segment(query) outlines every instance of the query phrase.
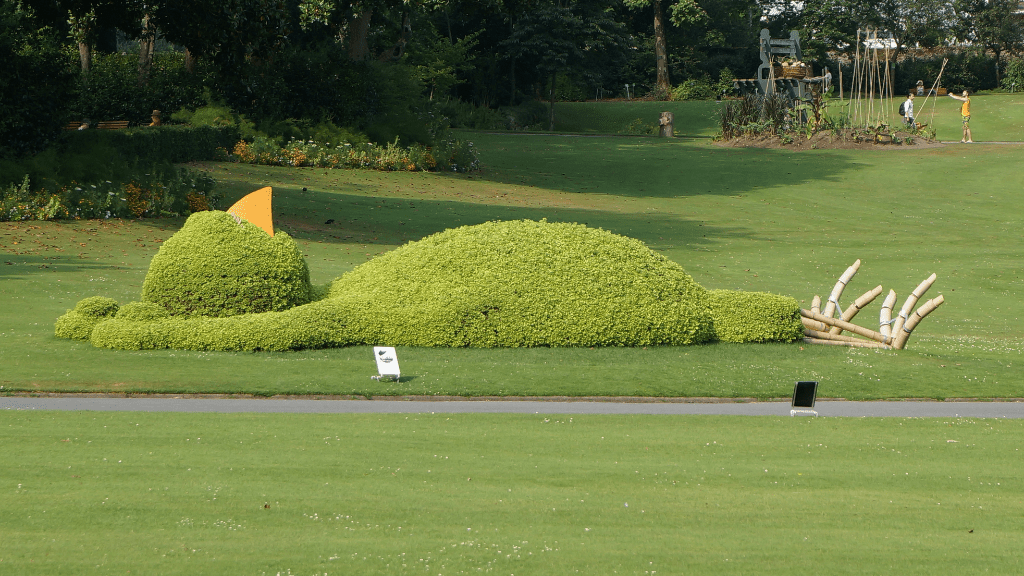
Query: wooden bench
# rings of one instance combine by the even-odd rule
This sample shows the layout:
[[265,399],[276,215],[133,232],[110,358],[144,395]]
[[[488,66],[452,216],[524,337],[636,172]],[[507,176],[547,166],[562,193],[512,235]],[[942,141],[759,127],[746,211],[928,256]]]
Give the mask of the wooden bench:
[[83,122],[81,121],[73,121],[65,124],[64,130],[69,131],[78,130],[82,126]]
[[117,130],[124,129],[128,127],[129,122],[125,120],[118,120],[114,121],[101,121],[96,124],[96,129],[103,130]]

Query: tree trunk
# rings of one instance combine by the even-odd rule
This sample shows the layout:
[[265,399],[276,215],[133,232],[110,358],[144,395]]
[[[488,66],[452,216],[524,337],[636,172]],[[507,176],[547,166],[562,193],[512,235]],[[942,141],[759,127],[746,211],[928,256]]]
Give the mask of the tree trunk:
[[657,81],[656,81],[658,89],[666,92],[671,89],[671,85],[669,77],[667,59],[667,48],[664,21],[664,15],[660,0],[652,0],[652,6],[654,10],[654,27]]
[[196,56],[188,49],[186,49],[184,55],[184,61],[186,72],[192,75],[195,71]]
[[[516,90],[516,77],[515,73],[516,61],[515,56],[511,56],[511,63],[510,75],[511,81],[511,90],[509,104],[510,107],[515,106]],[[510,39],[514,34],[514,22],[510,16]]]
[[992,48],[995,56],[995,63],[996,81],[997,87],[1001,85],[1001,77],[1000,62],[1001,54],[1002,50],[997,48]]
[[78,47],[80,56],[81,68],[82,72],[89,72],[91,68],[92,51],[90,45],[86,42],[79,42]]
[[554,113],[555,95],[556,73],[552,71],[551,78],[550,103],[549,104],[549,131],[554,131],[554,123],[555,117]]
[[373,10],[367,9],[355,16],[355,20],[351,24],[351,32],[349,36],[348,52],[350,60],[355,61],[362,61],[366,59],[369,53],[368,40],[368,33]]
[[155,48],[155,29],[152,27],[150,14],[144,14],[142,22],[142,31],[139,40],[138,86],[143,86],[148,84],[149,77],[152,66],[153,55]]

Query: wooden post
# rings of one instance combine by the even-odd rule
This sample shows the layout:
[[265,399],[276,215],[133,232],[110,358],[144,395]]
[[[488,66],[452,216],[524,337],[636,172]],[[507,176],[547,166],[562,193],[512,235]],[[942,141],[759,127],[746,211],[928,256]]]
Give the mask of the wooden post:
[[673,125],[674,113],[666,111],[661,113],[659,120],[659,136],[671,138],[674,137],[674,129]]
[[811,306],[811,310],[816,313],[820,313],[820,307],[821,301],[820,296],[816,295],[812,298]]

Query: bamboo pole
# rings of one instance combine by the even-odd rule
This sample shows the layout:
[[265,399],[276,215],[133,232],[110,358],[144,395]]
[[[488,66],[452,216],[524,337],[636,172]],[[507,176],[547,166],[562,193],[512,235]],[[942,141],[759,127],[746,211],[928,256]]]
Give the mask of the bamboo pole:
[[944,295],[939,296],[927,302],[915,311],[913,315],[908,320],[905,325],[897,336],[894,347],[898,349],[903,349],[911,333],[920,321],[938,307],[944,302]]
[[859,259],[845,271],[836,284],[831,293],[822,314],[831,317],[834,313],[838,304],[838,301],[848,283],[856,273],[862,263]]
[[[820,332],[827,332],[832,326],[827,325],[822,322],[813,320],[809,318],[801,316],[801,321],[804,328]],[[815,312],[816,314],[819,312]]]
[[892,311],[898,296],[894,290],[891,290],[883,302],[879,320],[880,322],[880,333],[887,337],[891,336],[892,320]]
[[857,42],[856,46],[854,67],[853,71],[854,75],[851,82],[851,124],[857,124],[860,114],[860,69],[861,65],[860,48],[860,37],[861,31],[858,27],[857,34]]
[[837,60],[838,73],[839,77],[839,90],[840,94],[839,95],[840,103],[844,103],[843,81],[842,66],[842,62],[839,60]]
[[[840,318],[848,322],[852,322],[853,318],[868,304],[872,302],[882,291],[883,287],[880,285],[875,288],[867,292],[860,297],[841,314]],[[834,327],[829,332],[833,334],[840,334],[842,330]]]
[[826,340],[832,340],[848,342],[852,341],[861,342],[865,342],[865,340],[849,336],[833,334],[829,332],[825,332],[805,327],[803,331],[804,335],[809,337]]
[[886,337],[879,333],[847,322],[819,314],[814,313],[808,310],[801,309],[800,313],[802,317],[817,321],[835,327],[839,327],[846,331],[863,336],[870,339],[890,346],[894,340],[890,337]]
[[933,126],[934,118],[934,111],[937,100],[937,89],[946,64],[949,59],[944,58],[938,75],[933,83],[932,87],[928,92],[921,108],[922,112],[925,110],[928,100],[932,95],[933,91],[935,93],[935,97],[932,103],[933,103],[931,117],[929,121]]
[[835,340],[819,339],[806,337],[801,340],[806,343],[813,344],[841,346],[871,348],[888,349],[891,347],[875,342],[862,341],[854,342],[848,342]]
[[911,311],[920,299],[931,286],[934,282],[937,275],[933,273],[918,286],[907,298],[897,318],[892,330],[893,336],[898,336],[901,330],[905,324]]
[[816,295],[812,298],[811,306],[811,310],[817,313],[820,313],[820,307],[821,301],[820,296]]

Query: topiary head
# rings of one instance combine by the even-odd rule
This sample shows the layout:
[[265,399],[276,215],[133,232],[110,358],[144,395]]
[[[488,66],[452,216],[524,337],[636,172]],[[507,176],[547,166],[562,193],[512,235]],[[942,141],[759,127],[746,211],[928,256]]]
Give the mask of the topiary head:
[[181,229],[166,241],[152,261],[143,286],[142,301],[161,305],[174,315],[193,316],[222,316],[283,310],[311,301],[311,290],[308,268],[297,245],[288,234],[281,232],[272,237],[258,227],[220,211],[206,211],[193,214]]

